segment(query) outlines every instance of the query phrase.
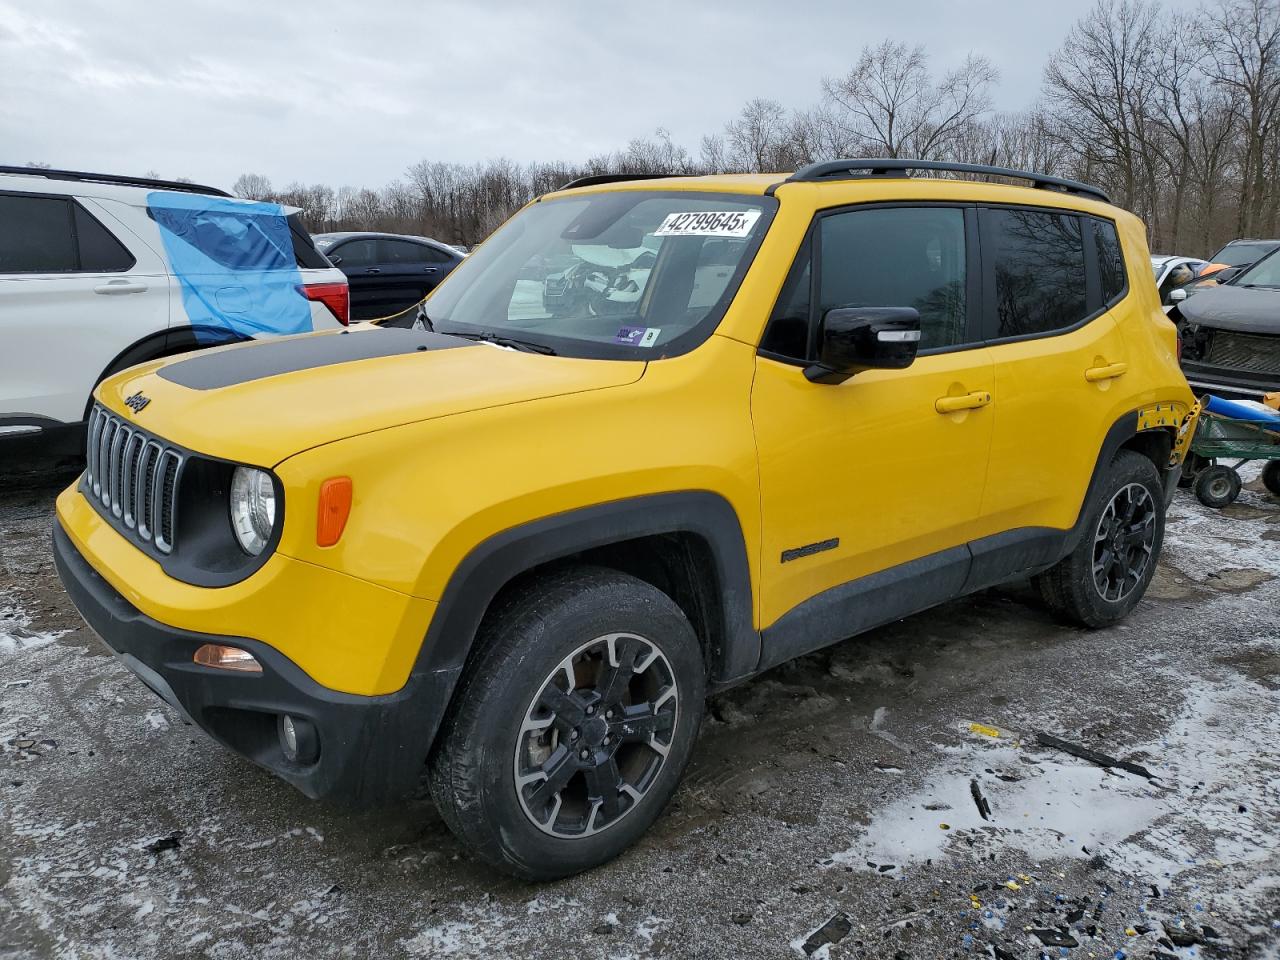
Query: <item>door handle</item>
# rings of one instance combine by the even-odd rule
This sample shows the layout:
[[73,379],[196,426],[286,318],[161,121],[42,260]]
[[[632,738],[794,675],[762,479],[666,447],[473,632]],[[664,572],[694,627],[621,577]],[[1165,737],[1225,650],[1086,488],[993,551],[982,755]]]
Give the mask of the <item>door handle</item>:
[[126,280],[112,280],[94,287],[94,293],[105,295],[115,295],[139,293],[143,292],[147,289],[147,285],[141,282]]
[[1123,362],[1118,362],[1103,366],[1088,368],[1084,375],[1087,382],[1097,382],[1117,378],[1127,373],[1127,364]]
[[425,273],[436,273],[439,269],[436,267],[427,267],[423,269]]
[[381,269],[376,267],[371,267],[366,269],[366,274],[377,274],[381,273]]
[[980,391],[958,396],[947,396],[939,398],[935,401],[935,411],[940,414],[948,414],[966,410],[980,408],[990,403],[992,399],[990,392]]

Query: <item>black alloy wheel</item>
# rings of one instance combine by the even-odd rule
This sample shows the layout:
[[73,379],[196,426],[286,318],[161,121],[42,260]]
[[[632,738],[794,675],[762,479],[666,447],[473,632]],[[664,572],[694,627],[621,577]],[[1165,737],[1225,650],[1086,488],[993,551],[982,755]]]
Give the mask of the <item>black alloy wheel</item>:
[[610,828],[633,810],[656,781],[669,752],[681,716],[678,689],[670,661],[654,643],[634,633],[612,633],[587,641],[555,667],[526,709],[514,752],[515,784],[521,809],[538,829],[559,838],[584,838]]
[[1145,578],[1148,566],[1152,563],[1156,536],[1157,507],[1148,489],[1140,483],[1128,483],[1115,493],[1103,511],[1095,531],[1093,549],[1093,577],[1095,586],[1102,600],[1116,602],[1126,599]]

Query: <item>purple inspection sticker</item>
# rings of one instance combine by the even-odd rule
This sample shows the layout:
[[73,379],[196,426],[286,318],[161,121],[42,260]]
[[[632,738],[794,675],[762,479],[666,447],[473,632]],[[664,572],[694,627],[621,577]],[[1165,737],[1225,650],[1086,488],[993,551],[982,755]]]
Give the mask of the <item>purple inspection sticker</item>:
[[619,329],[613,340],[618,343],[626,345],[649,348],[655,345],[662,328],[644,328],[632,326],[624,326]]

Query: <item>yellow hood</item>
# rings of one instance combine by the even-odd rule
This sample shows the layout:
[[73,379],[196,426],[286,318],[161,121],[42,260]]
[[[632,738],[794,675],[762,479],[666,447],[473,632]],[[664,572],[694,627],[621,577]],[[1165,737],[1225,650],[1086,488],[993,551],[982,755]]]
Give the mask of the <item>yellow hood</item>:
[[199,453],[250,464],[272,466],[297,452],[344,438],[403,424],[514,403],[623,385],[637,381],[644,372],[644,362],[574,359],[527,353],[420,331],[358,328],[350,332],[335,331],[240,344],[188,354],[131,368],[101,383],[95,394],[102,403],[140,428]]

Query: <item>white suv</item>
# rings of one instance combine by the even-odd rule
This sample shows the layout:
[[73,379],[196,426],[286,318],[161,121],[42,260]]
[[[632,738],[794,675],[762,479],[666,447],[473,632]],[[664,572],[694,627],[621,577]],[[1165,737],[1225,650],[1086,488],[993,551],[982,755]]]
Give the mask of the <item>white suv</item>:
[[218,189],[186,183],[34,168],[0,167],[0,439],[81,424],[87,415],[91,391],[103,377],[129,366],[184,351],[245,339],[346,325],[350,313],[346,277],[318,252],[293,208],[239,200]]

